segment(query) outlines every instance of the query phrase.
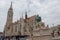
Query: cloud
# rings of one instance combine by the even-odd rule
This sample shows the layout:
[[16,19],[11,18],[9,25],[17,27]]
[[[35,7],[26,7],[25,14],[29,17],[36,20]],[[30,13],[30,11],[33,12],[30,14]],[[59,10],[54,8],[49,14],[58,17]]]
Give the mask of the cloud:
[[0,31],[3,31],[5,23],[6,23],[7,15],[7,13],[11,3],[11,1],[13,2],[14,16],[14,20],[13,18],[14,21],[19,20],[23,12],[24,15],[26,10],[27,12],[28,10],[28,16],[32,16],[33,15],[38,14],[43,18],[41,19],[45,22],[46,26],[47,24],[51,26],[52,26],[52,24],[58,25],[59,23],[60,25],[60,20],[59,22],[60,18],[60,0],[9,0],[10,1],[6,0],[1,0],[0,3],[1,4],[0,7],[0,19],[1,23],[0,24],[0,28],[1,30]]

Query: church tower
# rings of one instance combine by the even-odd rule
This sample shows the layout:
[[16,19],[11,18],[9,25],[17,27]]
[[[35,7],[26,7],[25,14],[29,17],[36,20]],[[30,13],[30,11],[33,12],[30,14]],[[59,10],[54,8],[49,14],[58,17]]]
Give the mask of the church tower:
[[6,24],[4,30],[4,32],[5,36],[9,35],[9,33],[11,30],[10,31],[13,20],[13,13],[12,2],[11,3],[10,7],[8,11]]
[[11,1],[11,5],[8,11],[7,18],[6,26],[8,26],[12,23],[13,19],[13,12],[12,3]]

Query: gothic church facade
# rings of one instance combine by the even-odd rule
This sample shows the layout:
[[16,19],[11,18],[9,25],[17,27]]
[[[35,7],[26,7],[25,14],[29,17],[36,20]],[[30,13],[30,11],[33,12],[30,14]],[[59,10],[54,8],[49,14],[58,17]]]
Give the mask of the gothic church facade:
[[49,27],[47,25],[46,27],[43,21],[42,23],[42,20],[40,16],[39,15],[35,15],[30,17],[29,18],[26,11],[25,14],[25,20],[22,16],[22,18],[19,19],[21,20],[17,20],[17,21],[13,23],[13,16],[14,12],[13,14],[12,2],[11,5],[8,11],[6,24],[4,30],[4,35],[6,36],[10,36],[23,35],[28,35],[28,37],[29,35],[28,40],[51,40],[51,35],[50,34]]

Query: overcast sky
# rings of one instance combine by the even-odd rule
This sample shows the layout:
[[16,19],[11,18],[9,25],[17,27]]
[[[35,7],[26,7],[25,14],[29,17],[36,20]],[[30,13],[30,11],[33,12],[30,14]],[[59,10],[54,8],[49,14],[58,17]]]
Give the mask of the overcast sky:
[[[20,19],[21,15],[23,14],[23,16],[25,15],[25,11],[28,11],[28,16],[32,16],[36,14],[39,14],[42,18],[43,21],[46,25],[48,24],[49,26],[52,26],[53,23],[54,25],[59,25],[60,24],[60,0],[13,0],[13,1],[12,0],[0,0],[0,31],[3,31],[6,22],[6,19],[7,19],[7,13],[11,3],[11,1],[13,2],[13,11],[14,11],[14,16],[13,17],[14,17],[13,21],[16,21]],[[28,10],[29,10],[29,11]]]

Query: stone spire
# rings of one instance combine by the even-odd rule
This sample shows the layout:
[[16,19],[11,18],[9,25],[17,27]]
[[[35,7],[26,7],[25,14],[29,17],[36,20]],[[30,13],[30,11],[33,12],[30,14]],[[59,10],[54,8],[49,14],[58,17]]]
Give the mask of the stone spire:
[[5,23],[10,24],[11,24],[13,20],[13,13],[12,2],[11,3],[10,8],[9,8],[7,16],[7,22]]
[[12,2],[11,3],[11,4],[7,14],[7,19],[6,24],[4,30],[4,34],[5,36],[9,36],[9,34],[10,36],[9,31],[12,31],[10,30],[12,26],[9,25],[12,25],[13,21],[13,13]]
[[25,19],[27,19],[27,12],[25,12]]
[[10,10],[14,9],[12,7],[12,1],[9,9]]

